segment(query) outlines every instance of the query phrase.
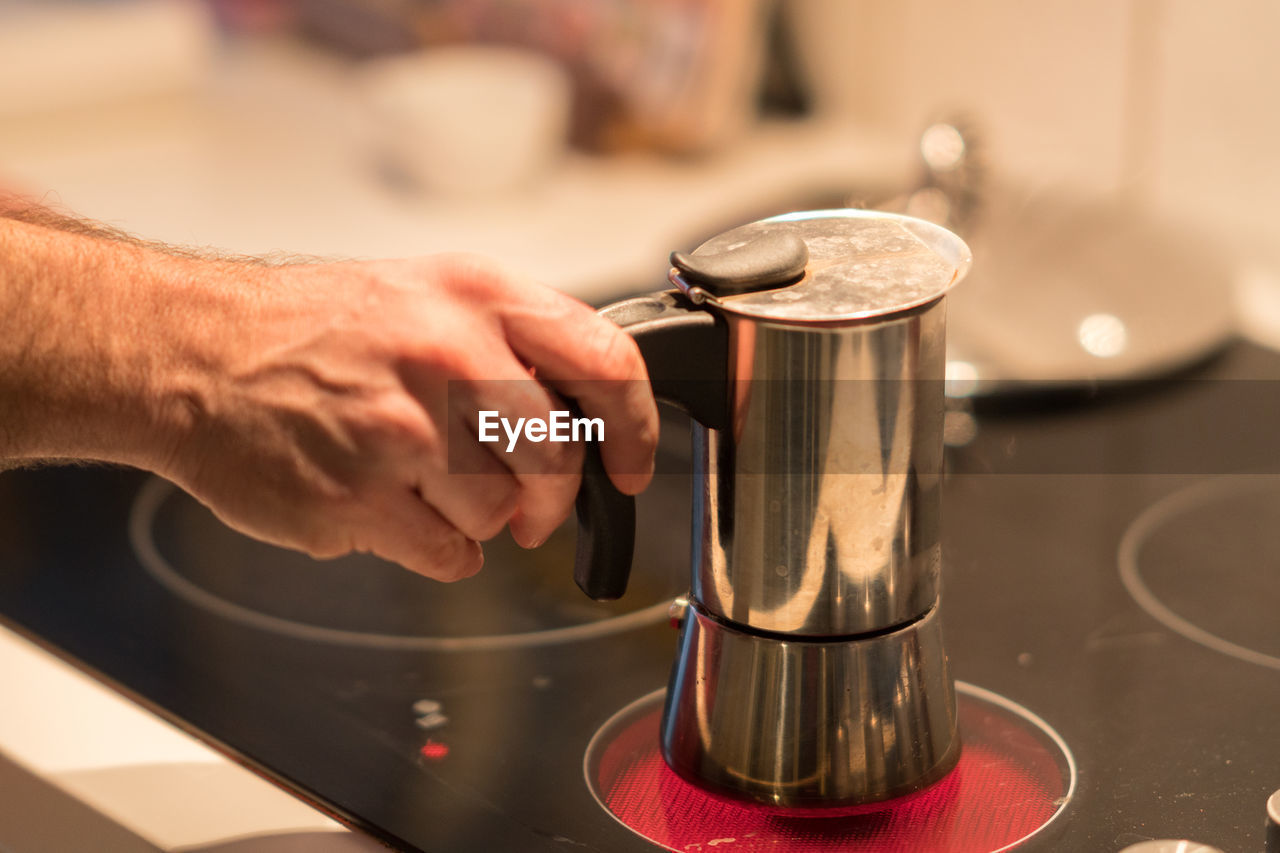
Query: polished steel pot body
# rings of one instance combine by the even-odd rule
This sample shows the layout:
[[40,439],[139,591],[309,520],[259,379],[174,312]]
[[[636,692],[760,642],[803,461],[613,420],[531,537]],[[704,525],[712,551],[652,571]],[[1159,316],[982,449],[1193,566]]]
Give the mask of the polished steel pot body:
[[841,325],[788,325],[729,315],[731,427],[714,431],[695,425],[695,528],[692,597],[710,615],[750,629],[808,637],[850,636],[888,630],[922,617],[937,601],[940,569],[940,500],[945,304],[940,300],[904,315]]

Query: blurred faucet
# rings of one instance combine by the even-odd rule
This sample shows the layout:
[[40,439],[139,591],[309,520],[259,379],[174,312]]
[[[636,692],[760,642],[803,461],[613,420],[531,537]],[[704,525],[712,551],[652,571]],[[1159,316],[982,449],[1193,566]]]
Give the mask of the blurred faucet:
[[972,229],[979,214],[985,166],[979,136],[969,119],[962,117],[950,117],[929,125],[920,135],[919,148],[922,170],[918,186],[884,206],[942,225],[965,238]]

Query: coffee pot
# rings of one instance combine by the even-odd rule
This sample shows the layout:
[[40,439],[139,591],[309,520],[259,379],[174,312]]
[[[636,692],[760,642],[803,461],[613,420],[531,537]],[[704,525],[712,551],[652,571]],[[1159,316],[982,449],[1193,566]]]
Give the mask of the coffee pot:
[[[640,344],[656,398],[684,409],[693,417],[693,525],[690,593],[679,605],[680,637],[662,717],[660,748],[677,774],[713,792],[791,810],[860,806],[919,791],[947,774],[959,757],[954,688],[942,640],[939,610],[945,295],[971,264],[968,247],[948,230],[915,218],[858,209],[790,213],[739,227],[709,240],[691,254],[673,253],[670,277],[674,290],[623,301],[602,310]],[[634,539],[634,504],[610,485],[595,449],[590,449],[578,505],[577,582],[594,599],[616,598],[625,590]]]

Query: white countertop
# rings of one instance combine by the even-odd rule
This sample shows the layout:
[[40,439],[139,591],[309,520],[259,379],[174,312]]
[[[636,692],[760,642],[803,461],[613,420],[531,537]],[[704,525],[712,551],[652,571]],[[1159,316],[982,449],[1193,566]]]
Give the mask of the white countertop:
[[0,709],[0,849],[8,853],[52,853],[70,850],[120,851],[254,851],[258,853],[366,851],[386,849],[362,834],[352,831],[9,630],[0,627],[0,671],[10,686]]

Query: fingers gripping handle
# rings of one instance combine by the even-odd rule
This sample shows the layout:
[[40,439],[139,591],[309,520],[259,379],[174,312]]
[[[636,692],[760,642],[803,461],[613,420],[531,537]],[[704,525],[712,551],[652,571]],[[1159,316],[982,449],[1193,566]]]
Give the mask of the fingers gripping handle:
[[[696,307],[675,290],[619,302],[601,311],[636,340],[646,364],[655,397],[660,401],[677,406],[708,428],[723,429],[729,420],[727,380],[728,336],[724,320],[711,312]],[[577,497],[578,537],[575,558],[575,579],[581,589],[594,600],[614,600],[625,592],[631,566],[635,535],[635,499],[616,490],[605,472],[598,445],[587,443],[582,483]]]

